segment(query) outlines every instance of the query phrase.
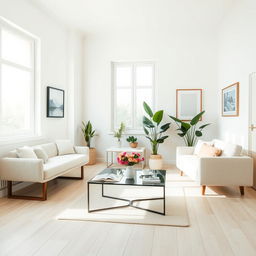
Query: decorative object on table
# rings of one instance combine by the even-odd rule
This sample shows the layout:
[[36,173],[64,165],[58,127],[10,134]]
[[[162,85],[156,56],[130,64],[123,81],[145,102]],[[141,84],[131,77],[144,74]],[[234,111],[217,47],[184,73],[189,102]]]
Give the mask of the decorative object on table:
[[127,139],[127,143],[128,141],[131,148],[136,148],[138,145],[137,138],[133,136],[129,136]]
[[64,90],[48,86],[47,89],[47,117],[54,118],[64,118]]
[[178,135],[184,140],[186,146],[194,146],[196,143],[199,136],[200,138],[203,134],[202,135],[202,130],[209,125],[211,125],[209,123],[207,124],[202,125],[198,128],[197,129],[197,125],[205,111],[202,111],[194,117],[192,119],[189,123],[187,122],[185,122],[175,117],[171,116],[169,116],[170,118],[174,120],[178,128],[177,131],[178,131]]
[[89,148],[89,161],[87,165],[92,165],[96,163],[96,149],[92,147],[91,146],[91,140],[95,135],[95,130],[93,130],[91,122],[89,121],[85,124],[84,120],[83,122],[82,120],[82,125],[81,129],[86,143]]
[[143,156],[141,159],[141,155],[138,153],[131,153],[123,152],[119,154],[117,158],[118,163],[122,165],[126,165],[127,166],[124,174],[126,178],[130,179],[134,178],[135,174],[135,170],[132,167],[132,166],[141,162],[141,161],[145,161],[144,160]]
[[125,130],[125,125],[122,121],[118,130],[114,131],[114,137],[118,138],[117,139],[117,146],[120,147],[121,147],[121,138],[123,134],[123,133]]
[[150,169],[152,169],[157,170],[162,169],[163,161],[162,157],[158,152],[159,145],[163,143],[169,136],[167,135],[163,136],[163,133],[167,131],[170,127],[170,123],[166,123],[166,124],[160,126],[160,124],[163,118],[163,115],[164,111],[162,110],[158,111],[154,113],[152,111],[148,104],[144,101],[143,106],[145,111],[148,115],[148,117],[144,116],[143,117],[143,126],[146,137],[150,141],[152,149],[152,153],[149,160],[149,165]]
[[183,121],[190,121],[197,113],[202,112],[202,89],[177,89],[176,92],[176,118],[177,118]]
[[222,116],[225,117],[232,117],[239,116],[239,82],[235,83],[222,89]]

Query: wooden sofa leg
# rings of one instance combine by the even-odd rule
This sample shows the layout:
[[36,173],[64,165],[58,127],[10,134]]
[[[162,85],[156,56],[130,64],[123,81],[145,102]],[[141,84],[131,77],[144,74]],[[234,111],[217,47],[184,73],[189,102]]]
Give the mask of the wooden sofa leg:
[[202,195],[205,195],[206,186],[204,185],[202,186],[201,187],[201,191]]
[[245,195],[244,194],[244,186],[239,186],[241,196]]
[[183,171],[180,171],[180,176],[183,176]]
[[66,179],[80,180],[84,179],[84,166],[81,166],[81,173],[80,177],[76,177],[62,176],[57,177],[57,178]]
[[12,188],[12,181],[8,181],[7,183],[8,193],[8,198],[15,199],[32,200],[43,201],[47,200],[47,182],[45,183],[40,184],[42,185],[42,196],[40,197],[27,196],[17,195],[13,195]]

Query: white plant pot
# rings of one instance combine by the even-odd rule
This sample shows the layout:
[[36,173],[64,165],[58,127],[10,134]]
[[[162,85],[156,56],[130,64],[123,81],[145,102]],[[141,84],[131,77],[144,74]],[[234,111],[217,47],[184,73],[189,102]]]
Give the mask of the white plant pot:
[[128,179],[133,179],[135,176],[135,170],[131,167],[133,166],[127,166],[124,172],[124,176]]
[[163,160],[161,155],[151,155],[149,159],[149,168],[152,170],[161,170],[163,166]]
[[121,140],[117,140],[116,145],[118,148],[121,148],[122,144]]

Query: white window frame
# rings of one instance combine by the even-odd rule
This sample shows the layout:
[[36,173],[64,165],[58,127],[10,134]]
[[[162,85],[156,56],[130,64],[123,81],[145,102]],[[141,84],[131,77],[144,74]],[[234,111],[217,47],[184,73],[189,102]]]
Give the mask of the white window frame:
[[[128,87],[121,87],[124,88],[131,88],[133,96],[132,97],[132,127],[126,127],[126,134],[143,134],[143,127],[139,128],[135,127],[135,117],[136,95],[136,89],[144,89],[151,88],[152,90],[152,108],[154,111],[155,107],[155,62],[151,61],[136,61],[132,62],[124,61],[117,61],[111,63],[111,71],[112,77],[111,81],[112,87],[111,93],[112,97],[111,104],[111,133],[112,133],[119,127],[115,127],[116,119],[116,111],[115,111],[117,107],[116,105],[117,101],[116,93],[117,89],[115,78],[116,78],[115,73],[117,65],[118,66],[132,66],[132,85]],[[152,86],[137,86],[136,83],[135,78],[136,74],[135,72],[137,66],[141,66],[142,65],[147,66],[147,65],[152,67],[153,72],[152,76]]]
[[[30,104],[30,108],[31,110],[30,115],[31,129],[25,132],[17,133],[13,136],[2,136],[0,133],[0,141],[2,142],[17,141],[28,138],[37,137],[41,135],[40,126],[40,119],[41,121],[40,114],[40,91],[39,86],[40,82],[40,67],[39,69],[40,63],[40,39],[11,22],[0,16],[0,95],[1,93],[1,72],[2,64],[7,64],[8,66],[16,68],[30,72],[32,77],[31,82],[30,89],[32,97]],[[31,61],[32,65],[31,67],[27,67],[23,65],[18,64],[14,62],[3,59],[1,55],[1,37],[3,28],[4,29],[8,30],[22,38],[31,41],[32,46],[31,49]],[[1,104],[0,106],[0,114],[1,112]]]

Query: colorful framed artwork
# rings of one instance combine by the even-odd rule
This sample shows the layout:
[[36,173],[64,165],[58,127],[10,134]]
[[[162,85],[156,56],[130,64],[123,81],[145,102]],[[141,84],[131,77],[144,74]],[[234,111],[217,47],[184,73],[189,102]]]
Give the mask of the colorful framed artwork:
[[235,83],[222,89],[222,116],[225,117],[232,117],[239,116],[239,82]]
[[202,89],[177,89],[176,92],[176,117],[181,120],[184,121],[191,121],[193,117],[202,112]]

